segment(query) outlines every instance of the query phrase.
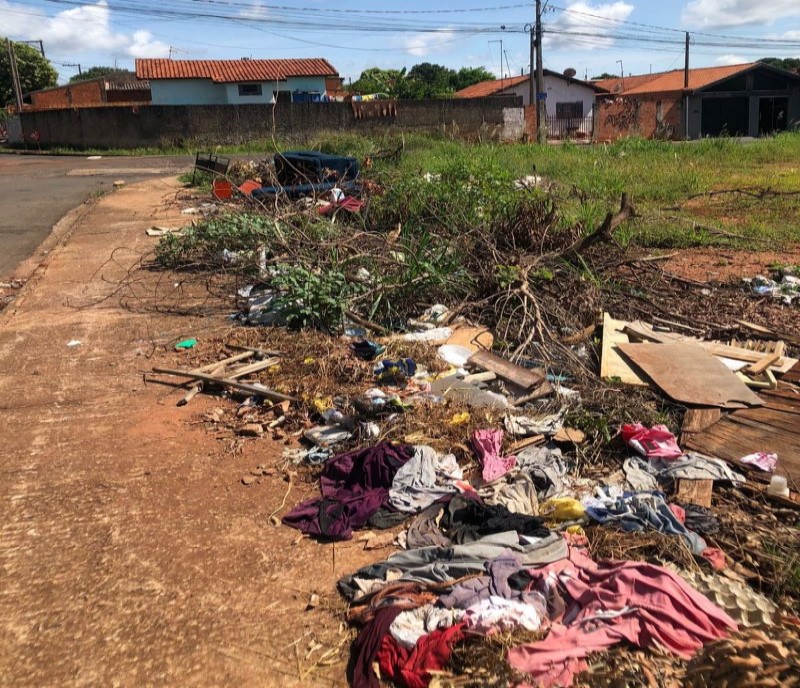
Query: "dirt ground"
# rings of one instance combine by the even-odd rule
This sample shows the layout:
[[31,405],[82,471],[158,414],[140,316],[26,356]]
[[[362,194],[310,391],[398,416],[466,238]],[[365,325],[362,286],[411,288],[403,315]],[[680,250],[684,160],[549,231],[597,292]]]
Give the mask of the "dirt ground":
[[[176,182],[160,179],[129,186],[100,199],[71,229],[0,317],[0,408],[2,412],[0,482],[0,671],[6,686],[94,685],[187,685],[344,686],[344,662],[315,668],[314,663],[330,648],[346,648],[346,633],[330,610],[336,578],[376,558],[356,543],[320,546],[289,529],[271,526],[267,518],[283,503],[288,484],[276,476],[247,487],[241,477],[256,465],[274,463],[282,447],[267,439],[249,441],[238,454],[196,422],[205,410],[222,402],[199,396],[189,407],[176,408],[177,391],[143,382],[143,374],[157,364],[181,365],[172,347],[181,336],[209,337],[228,326],[224,319],[189,319],[137,310],[118,288],[119,280],[153,244],[143,231],[153,224],[185,224],[189,219],[164,203],[175,196]],[[285,505],[291,506],[312,491],[309,486],[293,487]],[[320,608],[305,610],[314,591],[322,597]],[[139,270],[146,285],[153,277]]]
[[718,248],[681,250],[672,258],[664,264],[664,269],[681,277],[702,281],[719,282],[737,281],[758,275],[769,276],[771,265],[800,265],[800,246],[782,251],[763,251],[759,252]]
[[[274,465],[283,446],[268,439],[246,441],[240,450],[201,422],[206,410],[229,403],[200,395],[188,407],[175,407],[181,392],[144,382],[143,374],[156,365],[181,367],[181,356],[171,347],[188,335],[206,341],[231,327],[220,311],[203,318],[165,313],[151,298],[157,285],[160,300],[181,295],[180,284],[139,267],[138,260],[154,246],[144,230],[153,224],[176,226],[190,221],[173,203],[178,186],[172,179],[157,179],[121,188],[65,220],[60,240],[0,317],[0,446],[0,683],[13,686],[132,685],[345,686],[345,663],[350,637],[332,610],[339,604],[333,588],[338,577],[388,553],[363,551],[357,542],[319,545],[288,528],[274,527],[269,519],[314,492],[308,484],[290,486],[278,474],[246,487],[240,478],[259,464]],[[756,265],[715,251],[691,251],[672,259],[667,269],[696,278],[726,279],[698,271],[722,270],[720,254],[745,275]],[[800,253],[747,259],[753,261],[800,262]],[[307,611],[311,594],[319,593],[322,604]]]

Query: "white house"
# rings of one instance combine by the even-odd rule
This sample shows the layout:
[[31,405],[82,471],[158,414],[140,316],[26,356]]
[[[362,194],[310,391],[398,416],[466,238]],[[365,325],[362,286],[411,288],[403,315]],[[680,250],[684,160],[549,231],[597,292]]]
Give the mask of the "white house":
[[[591,123],[594,112],[595,97],[596,93],[606,93],[605,89],[588,82],[545,69],[544,74],[544,90],[549,129],[558,136],[562,135],[571,127],[591,135]],[[530,105],[530,75],[521,75],[502,79],[480,82],[454,93],[456,98],[478,98],[512,96],[521,96],[525,106]]]
[[196,60],[136,59],[136,77],[150,82],[153,105],[263,104],[278,102],[307,102],[318,100],[326,94],[326,80],[339,75],[327,60],[321,58],[258,60],[245,58],[238,60]]

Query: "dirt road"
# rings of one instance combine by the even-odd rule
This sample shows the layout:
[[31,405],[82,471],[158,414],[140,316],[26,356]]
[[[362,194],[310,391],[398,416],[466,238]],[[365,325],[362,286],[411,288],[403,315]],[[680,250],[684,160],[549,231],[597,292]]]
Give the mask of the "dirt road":
[[[258,464],[273,463],[281,448],[267,439],[251,441],[234,454],[197,422],[205,410],[227,402],[200,396],[189,407],[175,408],[176,392],[143,382],[142,373],[161,363],[181,364],[172,348],[179,336],[196,335],[202,342],[230,326],[224,317],[184,318],[155,313],[149,300],[159,276],[135,266],[140,256],[153,246],[143,231],[152,224],[185,223],[188,219],[164,203],[175,195],[175,181],[156,179],[116,190],[83,210],[16,300],[0,317],[0,447],[0,673],[6,686],[147,685],[327,686],[344,684],[344,664],[313,668],[329,648],[346,647],[338,620],[325,608],[337,577],[376,558],[355,544],[319,546],[267,521],[284,499],[288,485],[278,476],[246,488],[240,477]],[[293,488],[287,502],[289,506],[310,493],[311,487]],[[311,592],[322,594],[322,606],[305,612]]]

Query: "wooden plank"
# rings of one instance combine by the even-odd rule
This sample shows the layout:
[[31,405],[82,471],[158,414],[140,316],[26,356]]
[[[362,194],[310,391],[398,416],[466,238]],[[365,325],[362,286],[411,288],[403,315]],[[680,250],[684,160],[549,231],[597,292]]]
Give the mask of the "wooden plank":
[[723,363],[695,343],[676,342],[664,344],[645,343],[639,344],[620,344],[619,350],[645,372],[648,377],[669,397],[681,403],[703,406],[718,406],[724,408],[733,408],[743,404],[747,406],[764,405],[763,401],[743,384]]
[[643,380],[619,354],[617,345],[630,342],[629,337],[622,331],[627,323],[612,318],[608,313],[603,313],[603,333],[601,349],[601,356],[600,377],[604,380],[616,379],[625,384],[641,386],[647,386],[647,382]]
[[711,507],[713,487],[713,480],[698,480],[678,479],[677,484],[676,491],[674,496],[677,501],[684,503],[695,504],[707,508]]
[[468,363],[488,371],[494,372],[500,377],[526,390],[530,390],[546,381],[546,375],[542,369],[529,369],[516,365],[505,359],[488,351],[478,351],[468,359]]
[[777,363],[777,362],[781,357],[780,353],[773,353],[763,357],[760,361],[759,361],[748,366],[744,372],[750,375],[759,375],[763,373],[771,366]]
[[260,396],[275,401],[297,401],[294,397],[282,394],[264,387],[252,384],[242,383],[235,380],[224,378],[219,378],[209,375],[187,371],[163,368],[154,368],[152,372],[163,374],[173,375],[216,384],[253,395]]
[[682,427],[682,433],[700,432],[706,429],[718,421],[721,417],[721,410],[717,407],[704,407],[700,408],[691,408],[687,410],[684,416]]
[[780,340],[784,340],[796,346],[800,346],[800,337],[790,334],[771,330],[765,327],[743,320],[737,320],[737,323],[746,328],[754,332],[757,332],[769,338]]

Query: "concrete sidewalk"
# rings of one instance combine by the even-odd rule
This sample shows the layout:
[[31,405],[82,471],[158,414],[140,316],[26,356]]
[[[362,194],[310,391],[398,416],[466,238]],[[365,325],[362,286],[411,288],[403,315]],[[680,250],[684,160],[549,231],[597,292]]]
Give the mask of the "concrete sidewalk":
[[[344,662],[313,670],[309,647],[347,647],[338,620],[323,608],[304,611],[311,592],[330,597],[336,578],[371,559],[357,544],[337,546],[334,560],[311,540],[298,540],[297,531],[270,526],[267,517],[281,505],[288,487],[280,477],[246,488],[240,477],[258,464],[273,462],[282,448],[268,440],[252,441],[236,452],[204,430],[199,417],[211,407],[232,402],[199,395],[190,406],[177,409],[173,390],[143,382],[142,373],[159,364],[181,365],[180,355],[171,349],[177,339],[191,335],[205,341],[231,326],[224,317],[196,318],[158,314],[158,294],[174,290],[173,277],[141,268],[139,261],[155,244],[143,231],[152,224],[184,224],[188,220],[173,203],[178,186],[174,180],[160,179],[129,186],[106,196],[77,217],[10,309],[0,315],[0,447],[0,670],[5,686],[154,685],[323,686],[344,685]],[[294,486],[287,507],[312,493],[313,485]]]

